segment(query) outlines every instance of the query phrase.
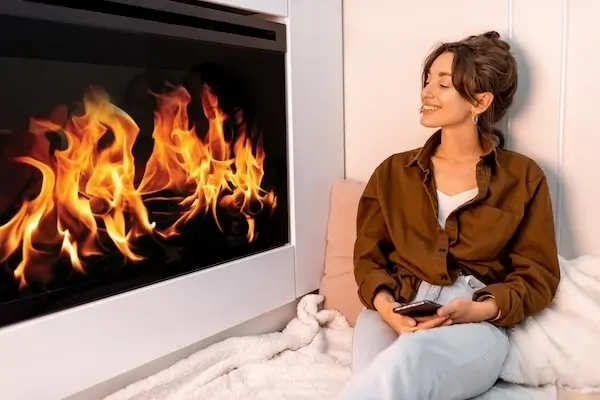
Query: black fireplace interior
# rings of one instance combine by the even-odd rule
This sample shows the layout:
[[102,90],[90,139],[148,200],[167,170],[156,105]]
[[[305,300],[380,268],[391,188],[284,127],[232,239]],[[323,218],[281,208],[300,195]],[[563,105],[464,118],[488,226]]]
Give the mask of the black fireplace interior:
[[288,190],[285,70],[285,30],[278,24],[194,6],[192,2],[154,1],[144,8],[115,1],[4,0],[0,8],[0,290],[0,327],[49,313],[288,244]]

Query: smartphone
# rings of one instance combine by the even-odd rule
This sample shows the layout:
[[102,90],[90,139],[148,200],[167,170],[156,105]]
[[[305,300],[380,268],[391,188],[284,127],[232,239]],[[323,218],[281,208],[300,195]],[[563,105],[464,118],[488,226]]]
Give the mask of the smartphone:
[[437,311],[443,305],[430,301],[420,301],[412,303],[399,306],[394,308],[393,311],[394,312],[401,315],[413,318],[416,317],[425,317],[435,315]]

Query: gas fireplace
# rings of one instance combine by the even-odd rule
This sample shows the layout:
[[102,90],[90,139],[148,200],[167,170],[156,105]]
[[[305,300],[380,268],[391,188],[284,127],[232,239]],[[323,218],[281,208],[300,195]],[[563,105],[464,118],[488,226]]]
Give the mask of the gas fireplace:
[[0,6],[0,276],[0,327],[186,274],[289,243],[285,69],[285,30],[283,25],[197,5],[201,2],[161,0],[135,1],[3,0]]

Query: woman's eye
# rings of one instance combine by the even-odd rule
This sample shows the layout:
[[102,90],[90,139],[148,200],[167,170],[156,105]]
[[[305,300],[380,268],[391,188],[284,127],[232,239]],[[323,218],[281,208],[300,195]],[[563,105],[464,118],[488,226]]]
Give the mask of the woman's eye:
[[449,88],[449,86],[444,85],[440,84],[440,87],[445,88]]

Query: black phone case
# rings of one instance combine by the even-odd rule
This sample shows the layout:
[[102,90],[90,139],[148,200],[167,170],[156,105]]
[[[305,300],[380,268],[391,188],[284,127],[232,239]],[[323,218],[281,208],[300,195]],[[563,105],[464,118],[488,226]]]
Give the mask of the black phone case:
[[396,307],[393,311],[398,314],[410,317],[423,317],[430,316],[434,315],[441,305],[433,302],[427,301],[419,302],[401,306],[400,307]]

